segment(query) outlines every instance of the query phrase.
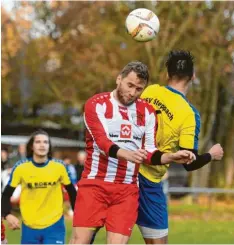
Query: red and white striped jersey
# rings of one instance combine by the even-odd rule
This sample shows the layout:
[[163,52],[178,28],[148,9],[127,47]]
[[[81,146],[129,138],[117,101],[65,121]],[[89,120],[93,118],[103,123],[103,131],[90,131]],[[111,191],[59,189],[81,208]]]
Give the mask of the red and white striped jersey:
[[85,109],[84,118],[87,130],[86,133],[86,144],[87,158],[82,176],[82,178],[103,180],[109,182],[130,184],[137,182],[137,174],[138,176],[139,165],[128,161],[121,160],[108,156],[110,147],[114,144],[118,145],[120,148],[134,151],[140,148],[145,148],[150,154],[157,150],[155,143],[156,131],[157,126],[156,121],[156,116],[153,107],[143,100],[139,99],[129,106],[123,106],[115,99],[112,92],[108,92],[95,95],[88,100],[85,105]]

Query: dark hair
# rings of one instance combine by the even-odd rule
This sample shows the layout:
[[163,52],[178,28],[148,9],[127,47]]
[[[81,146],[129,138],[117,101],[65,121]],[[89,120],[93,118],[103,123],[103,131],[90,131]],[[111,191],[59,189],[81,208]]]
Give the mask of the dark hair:
[[70,160],[72,159],[68,156],[64,156],[63,159],[63,160],[67,159],[71,159]]
[[46,135],[48,137],[49,143],[49,147],[48,158],[52,158],[52,147],[50,138],[47,132],[43,130],[40,129],[31,134],[30,138],[27,144],[26,145],[26,157],[29,158],[33,157],[33,151],[32,147],[35,139],[35,136],[40,135]]
[[137,61],[133,61],[133,62],[128,63],[123,69],[120,74],[122,78],[125,78],[131,71],[135,72],[138,78],[143,80],[146,81],[147,84],[149,80],[149,76],[148,67],[146,65],[141,62]]
[[7,147],[1,147],[1,151],[6,151],[4,152],[9,153],[9,151]]
[[178,78],[179,79],[188,79],[188,81],[191,80],[192,77],[194,73],[194,67],[193,60],[194,58],[189,51],[179,50],[170,51],[167,60],[165,64],[167,68],[168,74],[170,79],[174,77]]

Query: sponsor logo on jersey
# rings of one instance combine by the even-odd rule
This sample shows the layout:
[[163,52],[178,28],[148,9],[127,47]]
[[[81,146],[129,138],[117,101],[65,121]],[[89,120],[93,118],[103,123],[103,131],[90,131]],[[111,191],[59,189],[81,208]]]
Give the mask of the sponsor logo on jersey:
[[114,138],[118,138],[119,136],[117,134],[109,133],[109,137]]
[[134,136],[133,135],[133,139],[140,141],[142,140],[142,137]]
[[173,120],[174,116],[172,112],[168,109],[166,105],[161,102],[160,100],[151,98],[145,98],[145,99],[148,103],[153,104],[160,110],[164,112],[165,112],[165,113],[171,122]]
[[121,124],[120,137],[120,138],[124,138],[127,139],[131,138],[131,131],[132,133],[131,125],[123,124]]
[[27,187],[30,189],[39,188],[47,188],[47,187],[56,185],[57,182],[55,181],[53,182],[35,182],[27,183]]

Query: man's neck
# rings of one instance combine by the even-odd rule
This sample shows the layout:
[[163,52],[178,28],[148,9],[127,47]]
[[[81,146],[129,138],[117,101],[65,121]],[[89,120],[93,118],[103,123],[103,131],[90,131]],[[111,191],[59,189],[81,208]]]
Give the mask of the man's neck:
[[33,157],[33,159],[36,163],[41,164],[45,163],[48,159],[48,156],[44,156],[42,157],[34,154]]
[[116,100],[119,105],[124,106],[126,106],[122,104],[119,99],[118,96],[116,89],[113,91],[113,96],[115,100]]
[[186,95],[188,91],[189,86],[189,82],[185,81],[181,80],[183,81],[169,80],[168,82],[168,86],[169,86],[176,90],[180,92],[184,95],[186,96]]

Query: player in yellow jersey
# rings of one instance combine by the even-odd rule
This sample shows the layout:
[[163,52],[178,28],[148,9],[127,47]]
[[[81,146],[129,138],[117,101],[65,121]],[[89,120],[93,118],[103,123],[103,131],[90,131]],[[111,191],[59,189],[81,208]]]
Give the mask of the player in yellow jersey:
[[62,161],[58,160],[52,158],[52,152],[50,139],[48,135],[45,131],[40,130],[33,133],[27,145],[27,158],[16,163],[13,168],[9,182],[2,195],[2,208],[1,212],[3,217],[5,218],[12,229],[19,229],[20,226],[18,218],[11,214],[10,198],[16,188],[20,183],[22,188],[20,202],[20,209],[22,217],[22,229],[21,244],[63,244],[65,241],[65,228],[63,214],[63,197],[61,185],[64,185],[69,194],[71,204],[74,209],[74,205],[76,196],[76,191],[70,180],[68,171]]
[[[146,88],[141,96],[154,107],[158,116],[158,129],[156,139],[158,149],[163,152],[174,152],[180,149],[186,149],[192,151],[196,156],[196,160],[190,164],[184,166],[187,171],[197,170],[212,160],[220,160],[223,155],[222,147],[218,144],[214,145],[206,154],[198,155],[198,138],[200,130],[200,117],[199,113],[189,102],[185,96],[190,84],[194,77],[194,69],[193,58],[189,52],[179,50],[170,52],[166,63],[168,74],[168,86],[151,85]],[[140,193],[138,217],[137,223],[147,244],[166,244],[168,233],[168,219],[167,206],[164,194],[162,188],[161,180],[170,165],[155,166],[141,165],[139,176],[139,187]]]

